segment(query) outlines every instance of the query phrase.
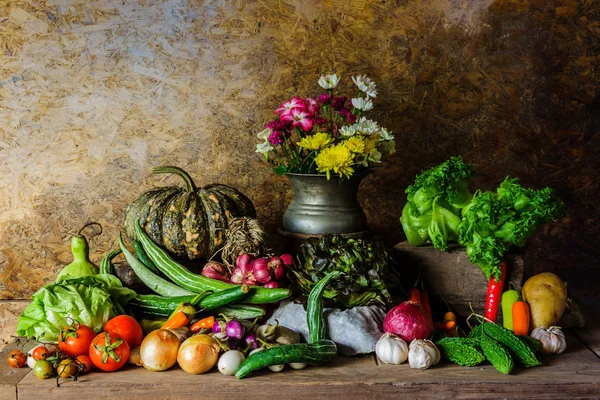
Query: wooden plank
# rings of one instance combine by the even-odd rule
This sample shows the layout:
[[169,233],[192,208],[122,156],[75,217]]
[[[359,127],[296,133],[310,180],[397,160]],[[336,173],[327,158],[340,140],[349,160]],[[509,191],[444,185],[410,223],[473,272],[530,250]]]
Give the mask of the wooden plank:
[[590,300],[588,301],[583,301],[579,302],[579,306],[584,317],[585,321],[585,327],[580,329],[575,329],[574,334],[591,350],[600,358],[600,322],[597,317],[600,315],[600,300]]
[[250,399],[279,398],[283,396],[288,400],[323,399],[404,399],[427,398],[484,399],[488,398],[569,399],[597,398],[600,394],[600,360],[572,335],[568,335],[568,349],[565,354],[546,358],[544,366],[528,369],[519,369],[510,376],[499,374],[490,364],[469,368],[443,363],[427,371],[414,370],[405,364],[400,366],[376,365],[373,356],[355,357],[338,357],[332,364],[300,370],[287,370],[278,374],[267,371],[257,373],[241,381],[231,377],[226,377],[215,371],[202,375],[190,375],[177,368],[160,373],[152,373],[141,368],[129,367],[113,374],[94,373],[81,377],[77,383],[66,379],[57,390],[55,382],[39,380],[30,374],[18,384],[19,400],[44,398],[46,400],[84,397],[120,399],[174,398],[195,396],[199,393],[211,393],[211,398],[226,398],[243,393],[244,398]]
[[[13,342],[6,345],[2,351],[0,351],[0,400],[17,400],[17,385],[31,370],[30,368],[26,367],[18,369],[11,368],[6,361],[9,353],[15,349],[19,348],[16,343]],[[35,344],[26,347],[27,350]]]

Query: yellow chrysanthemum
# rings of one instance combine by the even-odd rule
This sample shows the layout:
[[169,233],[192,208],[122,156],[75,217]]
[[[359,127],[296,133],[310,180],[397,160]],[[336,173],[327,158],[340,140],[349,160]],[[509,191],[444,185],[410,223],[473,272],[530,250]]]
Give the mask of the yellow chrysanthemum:
[[363,153],[365,149],[365,143],[364,139],[360,136],[353,136],[343,142],[345,147],[347,147],[352,153],[359,154]]
[[380,138],[378,134],[374,134],[369,136],[365,139],[364,148],[364,153],[369,153],[374,149],[376,148],[377,143]]
[[318,150],[322,149],[332,142],[334,140],[327,133],[319,132],[313,135],[305,137],[297,143],[298,146],[309,150]]
[[332,171],[341,176],[350,177],[354,171],[352,167],[353,160],[353,156],[351,152],[347,147],[340,143],[340,144],[328,147],[322,150],[315,159],[317,166],[317,170],[322,173],[326,173],[328,180]]

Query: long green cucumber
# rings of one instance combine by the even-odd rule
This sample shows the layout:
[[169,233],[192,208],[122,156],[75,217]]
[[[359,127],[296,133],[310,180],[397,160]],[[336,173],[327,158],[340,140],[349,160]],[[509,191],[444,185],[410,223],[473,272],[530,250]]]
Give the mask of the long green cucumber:
[[229,289],[216,293],[211,293],[194,301],[198,296],[191,295],[187,296],[166,297],[155,295],[147,295],[141,294],[136,297],[130,304],[134,306],[142,312],[151,313],[161,315],[170,316],[173,311],[180,303],[190,303],[199,310],[205,310],[209,311],[243,300],[250,290],[248,286],[244,285]]
[[165,296],[174,296],[193,295],[196,293],[182,288],[160,277],[153,273],[144,265],[134,257],[132,253],[128,250],[123,241],[121,233],[119,235],[119,245],[128,262],[136,274],[150,289],[159,294]]
[[134,247],[138,260],[143,263],[146,267],[154,273],[160,276],[160,272],[146,253],[141,243],[137,240],[133,240],[132,243]]
[[[138,220],[136,221],[135,228],[136,235],[148,255],[163,274],[181,287],[190,291],[199,292],[210,290],[216,292],[235,287],[240,285],[231,284],[206,277],[202,275],[192,273],[186,268],[174,260],[168,253],[153,242],[141,227]],[[261,304],[277,302],[291,296],[291,290],[282,288],[268,289],[259,287],[254,289],[244,301],[251,304]]]
[[314,365],[323,364],[333,360],[337,353],[337,347],[334,342],[328,339],[323,339],[317,342],[308,344],[306,343],[299,344],[283,345],[260,351],[253,354],[247,358],[237,370],[235,376],[240,379],[257,370],[274,365],[293,363],[304,363]]
[[258,317],[264,316],[267,312],[263,308],[256,306],[244,304],[232,304],[212,310],[216,315],[223,314],[230,318],[237,319],[241,319],[252,320]]
[[121,253],[121,249],[114,249],[105,255],[101,261],[99,267],[99,274],[114,274],[113,268],[111,262],[114,257]]
[[323,301],[322,299],[323,293],[327,285],[332,278],[339,274],[338,270],[330,273],[320,280],[311,291],[308,298],[307,315],[307,321],[309,333],[308,343],[315,343],[327,337],[327,327],[325,319],[323,317]]

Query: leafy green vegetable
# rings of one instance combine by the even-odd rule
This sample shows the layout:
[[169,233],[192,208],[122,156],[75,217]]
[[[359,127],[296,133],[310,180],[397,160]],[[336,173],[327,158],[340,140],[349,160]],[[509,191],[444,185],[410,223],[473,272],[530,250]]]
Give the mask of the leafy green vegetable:
[[308,294],[319,281],[330,272],[337,271],[341,272],[330,283],[324,293],[324,298],[333,300],[337,306],[348,308],[378,303],[387,304],[391,301],[385,282],[388,277],[389,267],[394,261],[390,253],[380,240],[372,240],[345,238],[339,235],[327,235],[320,238],[311,238],[303,245],[299,259],[299,266],[292,271],[295,276],[297,285],[302,292]]
[[468,189],[467,182],[472,173],[471,166],[465,163],[461,157],[452,157],[451,159],[437,166],[422,172],[416,177],[415,182],[406,189],[408,203],[404,207],[400,220],[408,240],[413,246],[419,246],[430,240],[435,247],[444,251],[447,250],[448,241],[458,239],[457,231],[460,220],[460,213],[462,208],[469,204],[472,196]]
[[459,243],[465,247],[470,260],[481,267],[488,279],[492,276],[499,277],[502,257],[511,247],[523,247],[528,239],[533,235],[538,227],[555,219],[562,211],[564,207],[561,201],[554,198],[552,189],[546,188],[539,190],[521,187],[517,178],[507,177],[498,188],[496,193],[490,192],[476,192],[472,200],[462,211],[462,219],[458,228]]
[[67,276],[59,279],[57,283],[48,285],[37,291],[33,296],[32,303],[28,305],[18,320],[17,331],[18,335],[45,341],[57,341],[60,331],[71,322],[70,318],[88,326],[95,331],[101,331],[105,323],[113,316],[124,313],[123,306],[137,294],[133,291],[123,287],[119,279],[113,275],[100,274],[75,278]]

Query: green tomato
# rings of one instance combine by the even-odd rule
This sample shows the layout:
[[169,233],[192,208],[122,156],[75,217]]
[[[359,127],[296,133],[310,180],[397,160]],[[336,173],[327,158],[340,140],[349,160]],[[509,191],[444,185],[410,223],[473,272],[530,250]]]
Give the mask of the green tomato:
[[54,370],[53,366],[51,362],[46,360],[38,360],[34,366],[33,370],[35,375],[40,379],[46,379],[51,378],[54,374]]

